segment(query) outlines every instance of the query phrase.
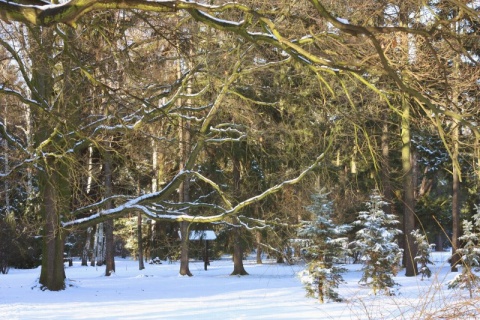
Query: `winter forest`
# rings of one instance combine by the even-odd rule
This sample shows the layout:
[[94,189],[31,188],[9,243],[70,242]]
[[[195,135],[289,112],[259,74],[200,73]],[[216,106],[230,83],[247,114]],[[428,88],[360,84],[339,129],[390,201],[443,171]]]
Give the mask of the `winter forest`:
[[150,264],[173,264],[183,283],[196,275],[191,263],[203,262],[205,268],[228,257],[232,267],[227,274],[249,278],[249,267],[267,262],[300,268],[296,279],[316,304],[344,302],[340,291],[354,265],[359,276],[353,282],[368,289],[371,295],[396,296],[397,276],[426,281],[436,274],[432,255],[446,253],[446,270],[450,278],[444,289],[465,292],[465,301],[478,299],[480,253],[480,1],[461,0],[300,0],[288,1],[88,0],[0,0],[0,283],[16,270],[38,269],[38,286],[43,294],[68,290],[68,266],[101,267],[105,280],[123,271],[116,269],[116,259],[132,259],[140,271]]

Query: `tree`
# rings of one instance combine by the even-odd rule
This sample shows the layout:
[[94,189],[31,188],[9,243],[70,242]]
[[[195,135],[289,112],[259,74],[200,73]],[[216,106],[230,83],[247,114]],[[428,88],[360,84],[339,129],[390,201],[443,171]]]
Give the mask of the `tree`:
[[430,278],[431,276],[431,271],[427,264],[433,264],[430,259],[430,251],[431,247],[427,240],[426,236],[417,229],[411,232],[415,240],[417,247],[417,253],[414,259],[414,263],[420,264],[419,273],[422,275],[421,280],[425,277]]
[[[312,99],[299,100],[298,105],[316,105],[323,113],[324,123],[334,123],[340,114],[345,119],[364,113],[351,111],[368,105],[373,99],[364,99],[363,89],[367,89],[397,114],[403,116],[404,178],[410,181],[411,157],[407,156],[410,140],[408,133],[412,124],[411,112],[434,125],[448,150],[442,124],[457,119],[461,128],[471,130],[472,136],[479,137],[474,117],[463,115],[461,109],[447,108],[449,79],[445,76],[449,60],[436,55],[436,43],[445,39],[458,41],[458,49],[467,59],[474,34],[459,35],[444,27],[461,18],[477,21],[475,7],[452,1],[441,2],[462,7],[452,15],[436,15],[436,5],[412,0],[387,5],[384,1],[369,2],[368,14],[358,8],[358,3],[336,4],[312,0],[285,6],[275,2],[258,4],[247,0],[240,3],[204,4],[193,1],[113,1],[73,0],[58,4],[27,6],[17,2],[0,0],[1,19],[16,26],[15,21],[52,33],[53,37],[43,37],[41,53],[33,60],[34,77],[29,76],[21,55],[9,51],[32,94],[32,98],[18,90],[12,90],[8,83],[2,84],[0,91],[30,106],[42,115],[43,127],[35,127],[37,140],[34,148],[52,156],[42,164],[51,175],[39,183],[43,189],[46,180],[54,181],[55,190],[42,190],[45,202],[61,204],[61,210],[55,212],[60,230],[50,230],[52,237],[59,237],[64,229],[89,226],[122,216],[134,210],[139,210],[150,219],[160,221],[193,222],[210,222],[239,217],[245,208],[298,181],[324,161],[325,155],[317,156],[329,146],[314,147],[307,157],[311,162],[305,170],[294,169],[292,174],[270,180],[267,187],[254,196],[248,196],[232,203],[232,197],[217,183],[195,169],[204,156],[204,147],[227,141],[227,127],[232,133],[235,123],[214,123],[221,110],[229,110],[225,104],[230,94],[238,94],[244,76],[260,69],[270,69],[282,64],[289,65],[288,72],[281,72],[282,80],[292,85],[291,90],[297,90],[298,79],[313,79],[322,84],[315,95],[301,91],[295,97]],[[174,174],[156,191],[135,196],[129,191],[114,191],[111,198],[106,201],[99,192],[96,198],[82,196],[78,185],[64,189],[65,182],[81,180],[74,170],[79,154],[89,146],[94,146],[101,155],[106,150],[116,152],[103,143],[116,135],[123,138],[135,131],[150,134],[159,118],[163,124],[177,124],[179,116],[192,122],[192,147],[182,166],[172,165]],[[181,23],[172,25],[184,27],[183,22],[192,19],[201,24],[191,35],[200,49],[194,56],[195,62],[179,75],[169,72],[170,78],[161,80],[148,72],[155,52],[169,53],[173,42],[168,23],[150,17],[148,12],[161,12],[166,22],[177,12],[187,13]],[[356,167],[362,157],[365,168],[376,161],[367,161],[367,149],[374,160],[377,149],[371,147],[371,128],[359,121],[350,120],[356,134],[339,152],[351,158]],[[111,36],[103,31],[105,12],[111,13],[119,8],[115,31],[124,36],[108,43],[114,55],[96,55],[89,32]],[[208,185],[187,203],[181,203],[175,198],[176,192],[188,179],[198,179]],[[405,184],[407,229],[412,229],[413,205],[410,195],[415,186]],[[216,43],[206,36],[213,30],[224,37],[228,35],[239,48],[240,55],[235,55],[224,38]],[[67,99],[74,80],[90,88],[70,97],[89,97],[83,100]],[[429,63],[406,63],[411,52],[409,48],[432,58],[421,60]],[[65,36],[67,28],[61,23],[74,27],[67,30],[77,30],[76,44]],[[340,98],[342,109],[326,108],[331,97]],[[259,48],[273,58],[268,60],[259,55],[251,56],[249,48]],[[178,99],[195,99],[191,108],[178,108]],[[287,116],[292,104],[279,104],[279,115]],[[203,196],[210,193],[218,195],[218,202],[203,202]],[[56,59],[69,56],[75,63],[59,65]],[[174,138],[161,132],[152,136],[158,141]],[[83,114],[78,106],[93,106],[92,100],[98,105]],[[411,19],[405,10],[411,5],[415,10],[415,19]],[[112,109],[107,112],[99,112],[98,101]],[[415,46],[397,46],[401,36],[407,45],[410,39]],[[287,173],[292,161],[286,161],[287,165],[275,167]],[[73,45],[74,51],[61,51],[63,45]],[[342,136],[336,131],[324,130],[325,135]],[[198,208],[209,208],[207,215],[198,214]],[[338,170],[343,182],[347,181],[345,171]],[[62,249],[60,245],[51,249],[57,256]],[[410,238],[407,256],[412,256]],[[193,83],[194,89],[190,95],[187,88]],[[104,67],[116,62],[118,68]],[[173,55],[166,60],[179,61]],[[210,47],[203,47],[203,43],[214,44]],[[376,183],[362,177],[363,182]],[[246,64],[245,56],[253,58]],[[133,15],[129,9],[139,9]],[[69,195],[76,200],[70,203]],[[53,108],[61,105],[69,108]],[[370,170],[364,170],[365,178]],[[88,56],[75,55],[81,52]]]
[[463,235],[458,239],[464,242],[464,246],[462,248],[458,248],[457,251],[460,257],[460,261],[462,265],[462,272],[449,282],[448,287],[450,289],[455,288],[468,289],[469,291],[470,298],[473,298],[473,293],[480,283],[480,277],[475,274],[474,269],[480,267],[480,249],[478,245],[480,229],[480,213],[475,214],[475,224],[467,220],[463,220]]
[[297,234],[308,244],[302,250],[304,255],[308,262],[306,270],[302,277],[302,281],[305,285],[308,295],[317,297],[322,304],[327,299],[335,301],[342,301],[335,289],[344,281],[340,273],[346,272],[345,268],[337,264],[339,259],[346,254],[347,239],[344,235],[350,230],[350,226],[346,225],[338,225],[332,220],[333,212],[333,202],[328,200],[328,195],[323,190],[311,196],[313,203],[305,208],[312,214],[313,221],[303,221]]
[[374,191],[370,197],[370,200],[366,204],[370,211],[363,211],[359,212],[359,218],[354,224],[362,228],[356,232],[356,239],[350,244],[362,255],[364,260],[363,273],[360,282],[365,284],[371,288],[374,294],[380,291],[384,291],[388,295],[394,294],[390,289],[396,284],[392,277],[397,274],[402,253],[398,245],[395,241],[395,236],[402,232],[392,226],[399,223],[395,216],[391,214],[385,214],[382,208],[385,204],[378,192]]

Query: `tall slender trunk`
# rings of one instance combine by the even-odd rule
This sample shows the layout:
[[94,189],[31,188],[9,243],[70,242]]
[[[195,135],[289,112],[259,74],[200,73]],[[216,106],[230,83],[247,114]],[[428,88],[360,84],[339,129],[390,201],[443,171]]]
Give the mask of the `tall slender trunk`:
[[[86,233],[85,243],[82,254],[82,259],[81,266],[87,266],[89,258],[92,263],[94,263],[94,255],[92,251],[92,234],[93,228],[88,226]],[[93,147],[89,146],[87,150],[87,158],[88,156],[87,165],[87,177],[86,194],[90,196],[92,191],[93,177]]]
[[389,144],[390,140],[388,122],[388,113],[386,109],[383,118],[383,122],[381,140],[382,158],[381,171],[381,175],[383,190],[383,196],[388,205],[385,206],[384,210],[386,214],[392,214],[392,208],[391,204],[393,200],[393,196],[392,189],[390,179],[390,160]]
[[[151,192],[158,192],[161,174],[159,171],[158,158],[158,150],[156,140],[152,138],[151,140],[152,154],[152,171],[151,188]],[[155,230],[157,222],[153,220],[149,220],[147,223],[147,244],[146,257],[150,260],[155,258],[158,254],[157,250],[153,249],[156,245],[155,241],[156,239],[156,234]]]
[[[10,199],[9,195],[10,191],[9,180],[10,179],[6,178],[4,180],[4,192],[5,216],[7,216],[10,212]],[[8,143],[7,139],[3,139],[4,159],[4,171],[6,175],[10,169],[9,168],[9,160]],[[7,130],[7,126],[8,124],[7,122],[8,108],[6,103],[5,107],[4,128],[6,132]]]
[[[114,252],[115,248],[114,241],[114,219],[109,219],[104,222],[105,232],[105,260],[106,266],[105,275],[109,276],[113,273],[115,273],[115,267]],[[110,198],[112,195],[112,160],[110,152],[107,150],[105,153],[104,169],[105,179],[105,197],[107,200],[105,206],[106,209],[111,209],[113,206],[112,201]]]
[[[460,211],[461,173],[459,157],[460,147],[460,133],[461,125],[459,120],[453,117],[452,122],[452,180],[452,243],[451,272],[458,272],[458,265],[462,257],[456,253],[460,246],[460,242],[459,239],[461,230],[460,217]],[[451,86],[451,106],[457,114],[463,114],[459,103],[460,90],[457,83],[453,83]],[[453,59],[453,76],[460,79],[460,66],[461,62],[460,58],[457,54]],[[458,22],[454,22],[452,28],[455,33],[461,33]]]
[[415,217],[414,206],[415,204],[413,178],[412,161],[411,144],[410,121],[410,104],[406,97],[404,97],[402,102],[403,106],[401,124],[402,152],[402,159],[403,187],[404,195],[403,199],[404,203],[404,237],[405,241],[403,262],[406,268],[406,276],[414,276],[418,274],[417,265],[414,260],[416,253],[415,241],[411,233],[415,228]]
[[142,226],[142,214],[139,212],[137,215],[137,234],[138,250],[138,254],[139,270],[141,270],[145,269],[144,263],[143,248]]
[[88,265],[88,261],[91,253],[91,247],[92,227],[88,227],[86,231],[85,232],[85,244],[82,253],[82,257],[81,264],[82,266],[86,266]]
[[261,244],[262,242],[262,234],[260,230],[257,230],[255,235],[256,237],[257,250],[256,251],[256,263],[258,264],[262,264],[262,254],[263,252]]
[[103,222],[96,225],[95,241],[94,242],[95,262],[97,266],[103,266],[103,265],[105,261],[105,239],[104,228],[104,224]]
[[[180,267],[180,275],[186,275],[191,276],[193,275],[189,269],[189,230],[190,222],[183,221],[178,224],[180,224],[181,244]],[[181,165],[180,167],[182,171],[188,156],[190,138],[188,130],[188,121],[182,119],[180,122],[179,133],[180,146],[181,158]],[[184,179],[180,186],[179,191],[179,199],[180,203],[187,203],[189,200],[189,193],[190,185],[189,178],[187,175]]]
[[452,244],[451,271],[458,272],[458,264],[461,258],[457,253],[460,245],[459,241],[460,231],[460,171],[458,167],[459,164],[458,160],[459,156],[459,137],[460,125],[457,119],[453,119],[452,138],[453,142],[452,159],[453,164],[452,173],[452,179],[453,177],[452,186]]
[[[403,263],[406,268],[406,276],[414,276],[418,274],[417,269],[417,265],[414,260],[416,253],[416,248],[415,241],[411,233],[415,228],[415,214],[414,210],[415,204],[415,186],[413,180],[413,173],[411,143],[410,116],[411,103],[408,95],[404,93],[401,98],[402,109],[401,120],[401,137],[402,143],[401,156],[402,164],[403,186],[404,217],[403,221],[404,243]],[[403,53],[402,62],[407,66],[415,62],[416,57],[412,53],[414,49],[415,45],[412,38],[408,35],[404,35],[401,40],[403,49]],[[410,20],[410,14],[418,9],[410,6],[405,2],[400,4],[399,15],[400,27],[408,27]],[[407,75],[403,75],[403,81],[408,82],[409,80]]]
[[[243,261],[242,231],[241,226],[235,226],[233,229],[233,241],[234,245],[233,250],[233,257],[234,269],[231,275],[249,275],[244,268]],[[233,161],[233,177],[234,191],[237,195],[240,190],[240,160],[236,159],[234,154],[232,161]],[[234,220],[236,222],[235,224],[239,225],[238,218],[235,217]]]
[[[190,134],[190,121],[182,118],[181,117],[179,125],[179,141],[180,157],[181,161],[180,166],[180,170],[183,170],[187,161],[189,156],[191,139]],[[181,240],[180,271],[180,275],[184,275],[193,276],[189,269],[189,230],[190,222],[181,221],[180,224]],[[180,195],[179,199],[181,203],[187,203],[190,199],[189,193],[190,189],[190,178],[186,176],[180,186]],[[182,75],[182,67],[179,62],[177,66],[177,77],[180,79]],[[190,95],[192,91],[191,87],[191,83],[189,80],[186,91]],[[187,99],[184,103],[188,106],[191,106],[191,100]],[[189,67],[191,67],[188,60],[182,61]],[[182,104],[181,100],[178,104]],[[188,211],[187,207],[186,211]]]
[[[138,254],[139,270],[141,270],[145,269],[144,262],[144,249],[143,242],[142,221],[142,216],[141,212],[137,212],[137,236],[138,250]],[[137,195],[141,196],[141,188],[140,179],[138,179],[137,184]]]
[[104,224],[105,230],[105,260],[106,266],[105,275],[108,276],[115,272],[115,268],[114,251],[115,248],[114,243],[114,220],[112,219],[107,219]]
[[96,260],[96,241],[97,229],[98,225],[94,227],[92,227],[92,233],[93,241],[91,241],[90,246],[90,253],[91,251],[90,260],[90,266],[95,266]]

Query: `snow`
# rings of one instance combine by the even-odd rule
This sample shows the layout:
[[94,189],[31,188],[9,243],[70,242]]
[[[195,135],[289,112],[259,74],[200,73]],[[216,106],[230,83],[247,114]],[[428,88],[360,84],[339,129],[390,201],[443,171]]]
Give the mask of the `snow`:
[[[189,239],[192,240],[214,240],[216,239],[216,235],[214,231],[212,230],[204,230],[200,231],[191,231],[189,235]],[[180,231],[179,234],[179,235],[181,239]]]
[[[453,304],[459,303],[466,308],[475,309],[475,303],[467,299],[467,291],[447,290],[447,282],[457,274],[448,272],[449,268],[445,262],[450,253],[431,253],[435,264],[432,268],[433,274],[431,278],[421,281],[419,277],[405,278],[401,270],[395,280],[399,285],[396,296],[371,295],[368,288],[359,285],[362,264],[347,264],[349,271],[343,275],[347,283],[340,285],[339,293],[346,301],[321,304],[315,299],[305,297],[305,291],[300,281],[299,274],[303,268],[302,264],[288,265],[266,260],[259,266],[252,257],[244,261],[248,276],[229,276],[233,268],[230,256],[211,261],[208,271],[203,271],[203,261],[193,261],[189,264],[194,277],[182,277],[178,275],[179,263],[146,264],[146,269],[139,271],[137,261],[117,258],[116,263],[116,273],[109,277],[104,276],[104,267],[81,267],[79,261],[74,261],[73,267],[66,267],[68,289],[58,292],[41,291],[37,283],[40,269],[24,270],[11,269],[7,275],[0,275],[0,319],[223,319],[420,319],[432,314],[434,319],[436,310],[443,309],[448,313],[458,309]],[[480,316],[477,299],[476,316]],[[475,319],[474,315],[458,319]]]

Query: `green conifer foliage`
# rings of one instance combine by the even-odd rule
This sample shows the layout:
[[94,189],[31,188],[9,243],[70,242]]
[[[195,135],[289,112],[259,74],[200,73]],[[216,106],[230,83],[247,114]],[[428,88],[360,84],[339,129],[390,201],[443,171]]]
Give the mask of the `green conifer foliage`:
[[466,220],[463,221],[463,236],[459,237],[459,240],[464,243],[464,247],[456,249],[456,254],[460,255],[460,260],[462,264],[462,272],[449,282],[448,287],[450,289],[457,288],[469,290],[470,299],[473,297],[473,293],[477,290],[480,283],[480,277],[475,273],[475,269],[480,267],[480,249],[479,245],[480,235],[480,207],[477,206],[477,214],[473,216],[474,220],[474,224],[470,221]]
[[418,229],[411,232],[411,233],[414,238],[417,245],[417,254],[414,259],[416,263],[420,264],[419,273],[422,281],[425,277],[430,278],[432,273],[427,264],[434,264],[430,259],[430,245],[427,238],[425,234],[422,234]]
[[336,262],[345,255],[347,238],[343,235],[351,228],[346,225],[336,225],[331,218],[333,213],[333,203],[328,200],[328,194],[320,192],[311,196],[313,203],[305,208],[314,215],[313,221],[304,221],[297,234],[305,240],[306,245],[303,249],[304,255],[308,262],[306,270],[302,273],[302,282],[304,283],[308,296],[317,297],[322,304],[327,299],[334,301],[342,301],[335,289],[344,281],[341,274],[347,270]]
[[402,232],[392,226],[399,223],[394,215],[385,213],[382,208],[386,204],[378,192],[374,190],[367,204],[369,211],[363,211],[359,213],[359,219],[353,223],[362,228],[356,233],[356,239],[352,244],[355,249],[360,253],[364,261],[363,274],[359,282],[365,284],[370,287],[375,295],[380,291],[384,292],[388,295],[393,295],[391,288],[396,284],[393,278],[398,273],[398,268],[402,253],[398,245],[395,240],[395,236]]

